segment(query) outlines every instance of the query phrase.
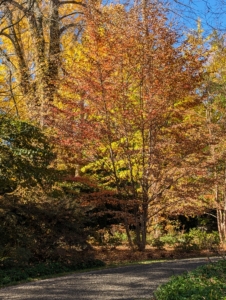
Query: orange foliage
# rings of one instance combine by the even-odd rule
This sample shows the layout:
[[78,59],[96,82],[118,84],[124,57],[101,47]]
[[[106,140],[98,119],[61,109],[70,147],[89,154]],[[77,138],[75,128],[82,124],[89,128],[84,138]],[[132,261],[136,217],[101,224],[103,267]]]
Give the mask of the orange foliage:
[[[183,178],[191,175],[197,162],[194,156],[206,145],[199,131],[200,126],[193,108],[199,106],[202,100],[196,89],[201,81],[201,70],[203,62],[195,45],[190,45],[186,42],[179,45],[177,33],[167,23],[166,18],[159,5],[155,4],[144,6],[136,5],[127,11],[122,5],[114,5],[103,8],[97,12],[88,10],[86,14],[86,28],[82,40],[77,43],[72,51],[73,55],[65,63],[65,69],[68,75],[67,80],[63,82],[59,94],[59,101],[55,107],[55,127],[58,133],[56,140],[63,145],[68,152],[67,159],[68,163],[76,163],[80,171],[87,172],[105,188],[114,190],[128,200],[136,202],[133,207],[134,219],[137,228],[144,231],[137,233],[137,243],[143,247],[146,236],[146,225],[151,216],[160,210],[169,190],[174,193],[177,185]],[[103,201],[100,194],[98,201]]]

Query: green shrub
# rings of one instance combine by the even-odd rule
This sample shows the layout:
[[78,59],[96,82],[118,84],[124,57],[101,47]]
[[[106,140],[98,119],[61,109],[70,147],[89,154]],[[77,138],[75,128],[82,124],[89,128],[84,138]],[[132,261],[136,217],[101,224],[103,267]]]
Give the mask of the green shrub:
[[186,274],[180,276],[174,277],[167,283],[159,287],[155,293],[155,299],[158,300],[204,300],[202,299],[211,300],[221,300],[225,299],[226,291],[226,261],[224,260],[219,261],[219,262],[200,267],[193,271]]
[[6,193],[11,193],[17,189],[20,185],[24,187],[31,187],[53,181],[53,173],[51,168],[48,168],[53,160],[54,156],[51,146],[46,135],[37,127],[8,115],[2,113],[1,110],[0,119],[0,154],[1,158],[0,169],[0,195],[4,195]]
[[190,251],[196,249],[197,249],[197,247],[195,243],[193,241],[193,237],[191,236],[187,233],[184,234],[179,236],[178,238],[178,242],[176,246],[177,249],[184,251]]
[[174,246],[174,247],[183,251],[197,250],[210,249],[219,246],[220,242],[219,235],[217,232],[208,233],[198,228],[193,228],[195,229],[191,229],[189,233],[179,234],[178,235],[174,234],[168,234],[161,237],[160,236],[160,241],[170,246]]
[[153,240],[152,238],[151,244],[152,246],[160,250],[164,248],[165,242],[160,239],[162,238],[154,238]]
[[194,242],[198,247],[200,249],[207,249],[211,248],[215,246],[218,246],[220,242],[219,235],[217,232],[208,233],[205,231],[198,229],[195,228],[190,230],[189,235],[190,236],[192,237]]
[[108,241],[107,239],[107,244],[114,245],[114,246],[118,246],[123,244],[123,242],[127,240],[127,238],[126,234],[117,232],[115,232],[113,236],[109,236]]
[[177,236],[176,235],[168,234],[166,235],[161,237],[160,240],[166,244],[170,246],[175,246],[177,244],[178,240]]
[[215,246],[219,246],[220,244],[220,240],[219,233],[217,232],[211,232],[213,233],[209,233],[207,236],[208,240],[208,247]]

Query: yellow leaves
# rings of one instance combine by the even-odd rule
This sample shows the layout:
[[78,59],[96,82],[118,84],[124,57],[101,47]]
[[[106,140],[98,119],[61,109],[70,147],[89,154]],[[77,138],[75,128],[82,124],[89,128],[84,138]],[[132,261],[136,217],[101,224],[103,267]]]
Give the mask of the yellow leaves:
[[202,35],[204,31],[202,27],[201,20],[202,19],[198,18],[197,23],[197,30],[196,30],[198,35],[201,36]]
[[7,75],[7,71],[6,66],[0,63],[0,88],[2,89],[4,87],[6,80]]
[[99,27],[98,29],[98,33],[100,38],[105,36],[106,32],[105,28],[103,27]]
[[7,70],[6,66],[2,64],[0,64],[0,111],[9,111],[10,109],[9,97],[7,81],[8,81],[8,77]]

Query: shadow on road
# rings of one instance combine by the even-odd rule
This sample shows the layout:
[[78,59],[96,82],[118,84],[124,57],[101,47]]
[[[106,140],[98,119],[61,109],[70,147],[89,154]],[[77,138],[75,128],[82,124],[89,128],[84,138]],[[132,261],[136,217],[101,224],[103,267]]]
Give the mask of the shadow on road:
[[[38,281],[21,285],[5,288],[0,290],[0,299],[35,300],[56,300],[60,299],[71,300],[115,300],[124,299],[128,300],[137,299],[149,299],[155,289],[161,284],[167,282],[172,275],[177,275],[196,268],[208,262],[207,258],[199,258],[195,259],[188,259],[137,265],[80,273],[76,273],[72,275]],[[218,260],[218,257],[211,260],[214,261]]]

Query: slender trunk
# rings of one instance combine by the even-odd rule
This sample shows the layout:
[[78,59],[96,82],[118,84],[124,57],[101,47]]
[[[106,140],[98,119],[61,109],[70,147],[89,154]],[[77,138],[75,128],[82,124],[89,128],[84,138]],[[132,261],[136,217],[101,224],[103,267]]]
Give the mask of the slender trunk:
[[129,225],[126,217],[124,220],[124,223],[125,227],[128,240],[130,248],[134,251],[134,247],[130,232],[129,227]]
[[[214,135],[212,132],[211,126],[207,126],[209,127],[210,143],[211,141],[210,147],[211,155],[213,160],[214,166],[214,177],[215,181],[214,194],[214,198],[217,208],[217,219],[218,231],[220,239],[220,240],[223,244],[226,240],[226,165],[224,171],[224,177],[223,175],[224,180],[220,191],[219,183],[220,175],[218,170],[217,169],[217,162],[214,143]],[[211,107],[207,107],[206,112],[206,116],[207,124],[210,125],[212,124],[211,115]]]
[[136,218],[136,232],[135,230],[136,234],[136,245],[139,251],[141,251],[142,247],[141,242],[141,227],[140,218],[139,214]]
[[143,203],[143,210],[141,226],[142,244],[141,242],[142,246],[142,251],[145,250],[147,239],[147,227],[148,211],[148,205],[147,203]]
[[[221,207],[218,209],[217,210],[217,220],[218,228],[220,239],[222,243],[225,243],[226,239],[226,167],[225,165],[224,176],[224,182],[222,196],[222,203],[217,204]],[[218,198],[218,189],[216,186],[216,198],[217,196]],[[219,199],[217,198],[218,202],[219,202]]]
[[20,82],[21,89],[23,93],[23,94],[27,95],[29,92],[29,87],[30,83],[29,82],[30,76],[28,67],[26,63],[22,45],[21,44],[15,29],[13,25],[13,17],[12,12],[8,7],[6,3],[4,7],[5,14],[9,28],[9,35],[7,34],[4,35],[9,38],[14,48],[16,55],[18,59]]
[[49,39],[50,37],[49,46],[49,55],[48,78],[49,82],[48,83],[49,87],[48,94],[48,101],[53,101],[54,97],[54,94],[56,90],[56,81],[58,77],[59,65],[60,43],[60,33],[59,6],[59,1],[57,0],[51,0],[50,5],[50,16]]
[[218,209],[217,209],[217,219],[218,229],[220,240],[223,243],[225,243],[226,239],[226,212],[224,210]]

